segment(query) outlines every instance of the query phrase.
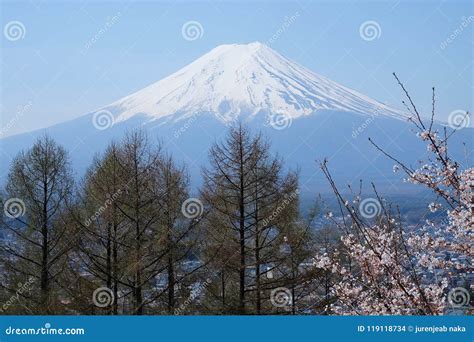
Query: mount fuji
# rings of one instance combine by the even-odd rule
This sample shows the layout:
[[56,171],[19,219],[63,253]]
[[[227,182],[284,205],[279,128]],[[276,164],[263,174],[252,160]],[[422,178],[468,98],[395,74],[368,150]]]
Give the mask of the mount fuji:
[[[80,177],[96,152],[102,152],[111,140],[120,140],[127,131],[139,127],[147,130],[151,138],[161,142],[178,160],[187,164],[193,185],[199,185],[201,167],[207,164],[207,152],[211,144],[222,139],[229,126],[242,121],[253,131],[260,131],[270,140],[273,150],[280,155],[288,167],[299,167],[302,192],[314,193],[327,191],[329,187],[319,171],[316,161],[328,157],[336,181],[347,183],[358,183],[360,179],[376,183],[379,188],[391,193],[402,193],[413,190],[400,182],[401,175],[392,173],[393,162],[382,156],[368,141],[369,136],[386,150],[413,164],[426,155],[426,149],[410,130],[407,114],[368,97],[317,74],[281,55],[265,45],[256,42],[248,44],[232,44],[219,46],[173,74],[111,104],[72,120],[39,130],[0,139],[3,163],[1,167],[2,179],[5,179],[10,161],[19,150],[30,147],[36,137],[46,132],[69,150],[76,171]],[[473,128],[465,128],[453,136],[451,151],[458,155],[462,154],[462,142],[472,142]]]
[[223,122],[229,122],[237,119],[243,114],[254,116],[263,111],[276,114],[280,113],[292,118],[306,116],[323,109],[367,114],[377,111],[396,117],[403,114],[367,97],[316,74],[284,57],[265,45],[256,42],[245,45],[221,45],[172,75],[114,103],[104,108],[117,114],[116,122],[126,121],[141,112],[153,120],[167,118],[176,121],[200,113],[212,113]]

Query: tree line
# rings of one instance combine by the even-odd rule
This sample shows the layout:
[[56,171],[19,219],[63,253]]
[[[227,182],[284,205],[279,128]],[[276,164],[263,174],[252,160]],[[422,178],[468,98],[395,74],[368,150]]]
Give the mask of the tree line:
[[[156,144],[151,143],[146,133],[140,130],[129,132],[122,141],[111,143],[102,154],[95,156],[82,181],[75,183],[68,155],[64,148],[47,135],[41,136],[31,148],[18,154],[12,163],[2,199],[6,213],[2,219],[2,298],[6,300],[18,291],[18,283],[32,281],[31,289],[22,292],[19,297],[5,312],[40,314],[159,314],[163,313],[260,314],[282,310],[298,313],[298,298],[309,292],[306,286],[308,272],[302,270],[300,264],[310,259],[312,239],[310,223],[300,220],[298,200],[298,176],[296,171],[285,172],[281,159],[270,154],[268,142],[259,134],[253,135],[246,127],[239,125],[230,130],[226,140],[211,147],[209,154],[209,167],[203,169],[203,185],[195,197],[191,196],[187,170]],[[272,305],[271,291],[278,288],[291,292],[292,299],[285,308]],[[202,294],[194,294],[200,284]],[[18,203],[8,203],[12,198]]]
[[383,151],[415,183],[423,185],[437,193],[439,201],[430,205],[430,211],[447,207],[448,221],[443,224],[428,223],[415,232],[407,230],[395,208],[385,202],[374,187],[374,199],[379,207],[376,215],[368,217],[361,210],[361,193],[344,195],[332,178],[327,162],[323,161],[320,165],[334,191],[341,213],[326,212],[326,227],[314,230],[314,220],[322,214],[318,205],[303,215],[300,208],[297,170],[288,171],[280,157],[271,153],[269,143],[262,134],[252,132],[242,124],[230,128],[224,140],[216,143],[209,149],[209,163],[202,171],[202,184],[197,193],[192,193],[187,169],[140,130],[130,131],[122,140],[113,142],[100,154],[96,155],[81,181],[75,181],[67,151],[48,135],[41,136],[31,148],[19,153],[13,160],[1,198],[4,214],[1,219],[0,236],[0,309],[3,314],[105,314],[110,315],[181,314],[442,314],[453,304],[452,270],[468,271],[472,255],[473,195],[474,168],[463,169],[460,162],[451,160],[448,154],[448,134],[440,135],[429,122],[426,126],[412,102],[414,123],[421,139],[434,155],[427,167],[411,168]]

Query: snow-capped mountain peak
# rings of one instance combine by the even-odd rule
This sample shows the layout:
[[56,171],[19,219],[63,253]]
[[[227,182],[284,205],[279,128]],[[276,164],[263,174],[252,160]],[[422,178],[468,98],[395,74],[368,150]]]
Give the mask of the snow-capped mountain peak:
[[241,114],[255,115],[260,112],[282,114],[295,118],[313,113],[323,109],[369,114],[374,113],[400,117],[402,113],[315,73],[286,58],[260,42],[254,42],[249,44],[236,44],[220,45],[188,65],[171,75],[147,87],[104,108],[116,114],[116,122],[126,120],[138,114],[144,114],[152,119],[167,118],[177,120],[199,113],[212,113],[222,121],[232,120]]

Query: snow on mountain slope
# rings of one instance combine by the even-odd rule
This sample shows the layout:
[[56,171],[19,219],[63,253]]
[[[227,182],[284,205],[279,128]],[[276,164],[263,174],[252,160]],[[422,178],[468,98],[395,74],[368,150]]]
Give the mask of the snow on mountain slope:
[[258,42],[248,44],[234,44],[218,46],[211,51],[175,73],[157,82],[102,109],[111,111],[116,115],[115,122],[125,121],[137,114],[144,114],[151,119],[161,119],[166,117],[174,121],[202,112],[213,113],[222,121],[231,121],[243,113],[254,115],[260,112],[286,115],[292,118],[308,115],[322,109],[367,114],[373,113],[403,118],[403,113],[388,107],[357,92],[316,74],[279,54],[265,45]]
[[[0,166],[0,184],[5,178],[12,159],[21,150],[31,147],[37,137],[47,132],[70,152],[73,165],[79,178],[83,175],[95,153],[103,151],[113,140],[118,141],[128,132],[138,127],[145,129],[152,139],[164,143],[164,148],[180,162],[188,166],[193,186],[198,186],[201,179],[201,169],[208,161],[208,151],[213,142],[222,139],[228,128],[226,123],[239,117],[255,132],[260,131],[271,141],[273,151],[284,157],[287,166],[301,169],[301,183],[308,192],[328,190],[328,185],[314,161],[330,158],[334,179],[342,184],[360,181],[375,182],[379,189],[387,189],[392,193],[401,193],[406,190],[400,186],[400,175],[392,172],[393,161],[380,157],[379,151],[372,146],[367,138],[371,137],[382,148],[401,157],[404,162],[411,165],[426,154],[426,149],[410,131],[404,113],[386,106],[359,93],[318,75],[280,55],[263,44],[253,43],[245,45],[224,45],[217,47],[192,63],[166,78],[99,110],[47,128],[0,139],[0,154],[4,157]],[[472,141],[472,129],[464,129],[457,132],[450,150],[464,156],[463,142]],[[275,114],[289,115],[291,124],[282,127],[268,118]]]

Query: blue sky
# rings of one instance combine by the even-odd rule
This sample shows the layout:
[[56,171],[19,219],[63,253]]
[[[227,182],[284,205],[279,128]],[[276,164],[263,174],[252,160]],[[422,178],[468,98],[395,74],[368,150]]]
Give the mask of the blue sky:
[[[446,119],[453,110],[472,110],[472,50],[474,15],[471,1],[206,1],[137,2],[101,1],[1,1],[1,8],[1,125],[5,136],[44,127],[71,119],[99,108],[157,81],[182,67],[218,45],[228,43],[268,42],[272,36],[278,35],[270,44],[273,49],[318,73],[385,103],[401,108],[402,95],[391,74],[394,70],[406,84],[421,110],[428,115],[430,111],[432,85],[437,88],[437,111],[440,119]],[[202,37],[191,42],[183,38],[181,28],[187,21],[198,21],[203,27]],[[380,36],[373,40],[364,40],[359,31],[361,23],[374,20],[380,27]],[[7,39],[6,27],[12,20],[23,24],[21,40]]]

